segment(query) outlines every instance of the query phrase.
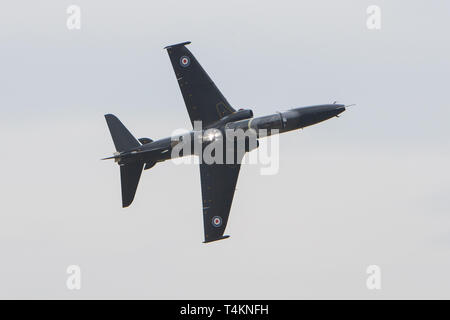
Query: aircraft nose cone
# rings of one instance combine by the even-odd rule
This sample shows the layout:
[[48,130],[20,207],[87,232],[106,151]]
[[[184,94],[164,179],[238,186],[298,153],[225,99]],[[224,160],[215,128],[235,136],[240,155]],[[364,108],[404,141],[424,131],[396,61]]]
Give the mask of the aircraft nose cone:
[[345,111],[346,110],[345,105],[339,104],[340,105],[336,105],[335,110],[337,113],[338,114],[339,114]]

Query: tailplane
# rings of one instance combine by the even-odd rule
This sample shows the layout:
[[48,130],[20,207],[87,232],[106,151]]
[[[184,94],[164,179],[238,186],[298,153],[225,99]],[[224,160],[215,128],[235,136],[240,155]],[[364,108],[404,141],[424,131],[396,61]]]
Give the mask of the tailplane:
[[121,183],[122,195],[122,207],[128,207],[132,202],[135,196],[138,185],[143,168],[144,164],[137,162],[135,163],[126,164],[120,166]]
[[118,154],[110,158],[113,158],[119,163],[121,180],[122,198],[122,205],[124,208],[129,206],[133,201],[144,165],[144,163],[139,161],[133,162],[121,163],[120,158],[121,153],[140,146],[141,144],[129,131],[115,115],[107,114],[105,118]]
[[111,114],[105,114],[105,118],[113,140],[115,146],[117,151],[120,152],[128,150],[137,147],[141,145],[139,142],[128,130],[117,117]]

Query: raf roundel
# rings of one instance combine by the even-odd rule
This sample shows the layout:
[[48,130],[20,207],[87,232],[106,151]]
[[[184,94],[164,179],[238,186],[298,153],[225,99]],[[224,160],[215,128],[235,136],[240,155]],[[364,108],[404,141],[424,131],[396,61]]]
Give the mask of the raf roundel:
[[182,56],[180,59],[180,65],[183,67],[188,67],[190,64],[190,58],[186,56]]
[[222,224],[222,218],[218,216],[214,216],[212,219],[212,225],[215,227],[220,227]]

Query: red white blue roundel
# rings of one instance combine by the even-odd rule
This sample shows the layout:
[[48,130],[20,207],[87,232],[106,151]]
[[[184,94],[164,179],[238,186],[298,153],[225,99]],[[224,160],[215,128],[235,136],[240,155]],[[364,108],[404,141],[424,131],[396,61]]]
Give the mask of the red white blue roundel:
[[220,227],[222,224],[222,218],[219,216],[214,216],[212,219],[212,225],[215,227]]
[[186,56],[182,56],[180,59],[180,65],[183,67],[188,67],[190,64],[190,58]]

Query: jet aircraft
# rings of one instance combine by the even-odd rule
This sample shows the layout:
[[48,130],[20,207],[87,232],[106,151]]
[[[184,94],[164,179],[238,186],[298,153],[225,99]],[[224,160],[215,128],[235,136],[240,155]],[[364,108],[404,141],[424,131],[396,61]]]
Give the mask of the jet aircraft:
[[[157,163],[173,158],[190,155],[202,155],[193,146],[200,145],[200,152],[204,151],[207,146],[217,141],[229,132],[245,131],[251,134],[234,138],[231,149],[233,156],[231,161],[216,161],[212,163],[200,162],[200,172],[203,207],[204,239],[205,243],[228,238],[224,233],[227,223],[241,165],[243,154],[259,147],[258,139],[276,133],[282,133],[306,127],[337,116],[347,109],[345,105],[335,103],[293,108],[283,112],[277,112],[266,116],[254,117],[252,110],[246,109],[235,110],[228,102],[191,52],[186,47],[190,41],[164,47],[167,51],[194,130],[183,136],[165,138],[154,141],[148,138],[135,138],[115,115],[109,114],[105,116],[116,150],[113,156],[104,159],[114,159],[120,167],[122,202],[122,207],[128,207],[134,199],[142,171],[150,169]],[[191,147],[182,149],[181,152],[173,152],[180,142],[191,142]],[[197,122],[203,126],[200,130],[195,130]],[[230,149],[229,145],[224,147],[225,153]],[[243,145],[243,152],[239,152],[238,147]],[[252,136],[257,143],[251,143]]]

